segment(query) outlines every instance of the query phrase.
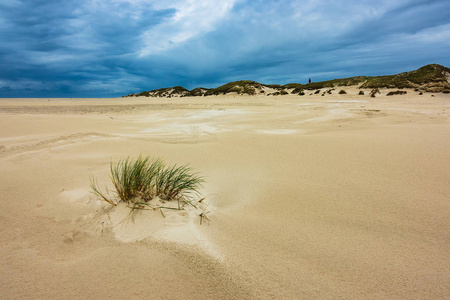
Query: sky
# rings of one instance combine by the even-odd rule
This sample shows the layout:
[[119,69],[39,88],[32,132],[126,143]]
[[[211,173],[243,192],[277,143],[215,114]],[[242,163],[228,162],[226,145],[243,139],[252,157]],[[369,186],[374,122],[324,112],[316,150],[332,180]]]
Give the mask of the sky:
[[363,75],[387,75],[414,70],[431,62],[450,67],[450,0],[271,0],[63,0],[0,0],[0,97],[117,97],[136,92],[180,85],[190,89],[197,87],[213,88],[235,80],[253,80],[268,84],[305,83],[310,79],[317,81]]

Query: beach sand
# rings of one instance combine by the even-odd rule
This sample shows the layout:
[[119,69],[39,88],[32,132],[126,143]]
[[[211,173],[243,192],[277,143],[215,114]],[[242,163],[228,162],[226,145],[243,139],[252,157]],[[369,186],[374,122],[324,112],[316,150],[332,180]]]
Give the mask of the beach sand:
[[[265,97],[233,95],[191,98],[47,99],[0,99],[0,284],[2,299],[449,299],[450,291],[450,95],[421,95],[409,89],[407,95],[386,97],[386,90],[379,97],[358,96],[355,88],[344,88],[348,94]],[[111,208],[90,193],[90,176],[95,176],[101,188],[109,186],[109,163],[140,154],[165,158],[169,163],[188,164],[207,179],[202,191],[210,221],[200,225],[198,216],[190,214],[164,219],[159,212],[138,213],[135,223],[122,221],[127,212],[125,207]]]

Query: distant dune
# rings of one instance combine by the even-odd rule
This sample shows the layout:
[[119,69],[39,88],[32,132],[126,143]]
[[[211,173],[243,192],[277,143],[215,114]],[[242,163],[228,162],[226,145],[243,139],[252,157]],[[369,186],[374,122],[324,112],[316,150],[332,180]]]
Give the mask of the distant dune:
[[216,88],[211,89],[199,87],[190,91],[184,87],[178,86],[153,90],[130,94],[124,97],[182,97],[199,96],[222,95],[233,93],[241,95],[251,95],[264,94],[270,96],[274,96],[292,94],[305,95],[304,90],[317,90],[325,88],[331,88],[357,85],[361,89],[393,88],[397,89],[408,88],[413,88],[420,92],[437,92],[450,93],[450,69],[441,65],[435,64],[430,64],[413,71],[393,75],[381,76],[361,76],[317,82],[307,84],[293,83],[282,85],[270,85],[248,80],[237,81],[228,83]]

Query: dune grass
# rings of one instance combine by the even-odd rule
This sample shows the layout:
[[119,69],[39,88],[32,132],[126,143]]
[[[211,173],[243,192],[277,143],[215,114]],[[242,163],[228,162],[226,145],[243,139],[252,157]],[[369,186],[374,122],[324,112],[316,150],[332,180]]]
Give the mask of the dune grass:
[[[121,160],[116,164],[110,164],[111,180],[114,187],[112,199],[107,189],[106,194],[98,188],[98,184],[95,178],[91,177],[91,192],[104,201],[114,206],[121,202],[125,202],[133,211],[137,209],[174,209],[181,210],[186,203],[196,208],[195,201],[195,197],[200,198],[199,190],[204,182],[204,179],[196,173],[187,165],[168,165],[161,159],[153,159],[148,156],[146,157],[140,156],[134,160],[129,157]],[[163,206],[156,206],[149,203],[155,196],[164,201],[178,201],[178,208]],[[161,210],[161,215],[165,215]],[[201,215],[201,220],[205,217]]]
[[405,91],[398,90],[396,91],[389,91],[391,92],[387,93],[387,96],[398,95],[403,95],[408,93]]

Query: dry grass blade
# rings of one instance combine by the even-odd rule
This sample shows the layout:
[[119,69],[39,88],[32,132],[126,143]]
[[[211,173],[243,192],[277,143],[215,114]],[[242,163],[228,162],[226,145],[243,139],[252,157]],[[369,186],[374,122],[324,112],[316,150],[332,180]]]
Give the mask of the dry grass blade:
[[208,212],[207,213],[203,212],[200,214],[199,213],[200,221],[200,225],[202,225],[203,221],[203,219],[207,219],[205,220],[210,221],[209,217],[206,215]]
[[117,205],[113,200],[109,199],[98,189],[97,184],[98,184],[92,176],[90,179],[91,194],[92,193],[98,196],[108,203],[115,206]]

